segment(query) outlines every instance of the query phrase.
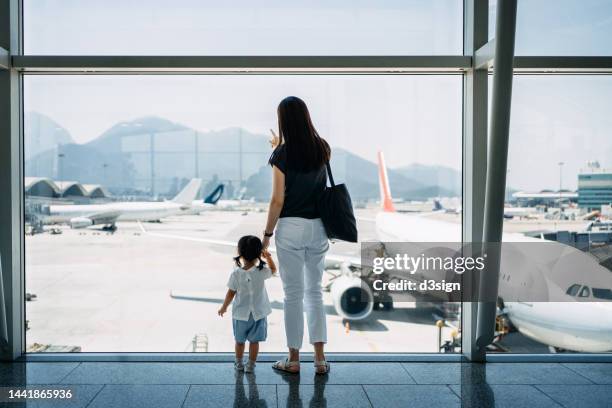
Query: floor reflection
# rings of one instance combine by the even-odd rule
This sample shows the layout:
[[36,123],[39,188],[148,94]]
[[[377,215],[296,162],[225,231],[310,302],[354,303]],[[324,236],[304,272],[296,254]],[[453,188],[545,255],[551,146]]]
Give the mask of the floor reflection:
[[[282,378],[289,386],[289,390],[285,406],[289,408],[301,408],[304,406],[301,394],[300,393],[300,375],[280,374]],[[325,387],[328,380],[328,374],[323,375],[315,375],[314,380],[314,391],[308,405],[309,408],[327,408],[327,401],[325,397]],[[282,406],[283,401],[279,401],[279,406]]]
[[[267,408],[268,405],[265,399],[260,398],[258,387],[256,381],[256,375],[253,373],[236,372],[236,378],[234,398],[234,402],[233,407],[236,408],[250,407]],[[248,397],[245,391],[244,377],[247,381],[248,391]]]
[[486,364],[470,363],[461,363],[461,377],[460,392],[462,407],[471,408],[490,408],[495,407],[495,397],[494,392],[491,387],[486,381]]

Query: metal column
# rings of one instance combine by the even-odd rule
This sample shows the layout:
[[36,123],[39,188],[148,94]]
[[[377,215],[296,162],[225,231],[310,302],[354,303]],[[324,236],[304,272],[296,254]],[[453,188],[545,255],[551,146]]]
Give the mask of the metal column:
[[[463,199],[462,239],[464,243],[482,243],[483,219],[486,176],[487,146],[488,74],[487,69],[472,69],[464,74],[463,95]],[[484,46],[488,39],[488,0],[466,0],[464,15],[464,55],[474,56],[476,50]],[[477,282],[465,278],[462,282],[465,296],[462,305],[462,353],[470,361],[484,361],[485,355],[477,349],[475,344],[477,315],[477,305],[469,294],[477,290]]]
[[493,341],[496,313],[496,302],[491,299],[491,294],[498,293],[499,272],[501,251],[500,246],[494,244],[502,242],[503,222],[503,212],[505,191],[512,90],[517,0],[498,0],[497,7],[495,39],[495,53],[493,63],[493,82],[492,103],[488,149],[484,217],[483,240],[485,244],[492,244],[487,252],[488,256],[487,267],[481,275],[479,292],[481,301],[478,306],[478,316],[476,346],[484,354],[484,348]]
[[[20,76],[7,57],[7,65],[0,68],[0,164],[1,168],[0,176],[0,244],[2,283],[4,306],[6,313],[7,336],[0,346],[1,359],[12,360],[20,356],[24,350],[23,327],[24,320],[22,296],[24,287],[23,282],[23,180],[21,160],[22,154],[21,121],[21,98],[22,92]],[[19,28],[20,24],[18,0],[0,1],[0,54],[11,55],[20,54]]]

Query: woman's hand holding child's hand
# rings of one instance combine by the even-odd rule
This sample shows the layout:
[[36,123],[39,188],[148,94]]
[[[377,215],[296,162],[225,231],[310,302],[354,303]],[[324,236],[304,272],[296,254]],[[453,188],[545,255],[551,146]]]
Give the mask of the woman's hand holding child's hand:
[[262,251],[262,256],[265,260],[273,274],[276,274],[277,270],[276,265],[274,261],[270,252],[265,247]]

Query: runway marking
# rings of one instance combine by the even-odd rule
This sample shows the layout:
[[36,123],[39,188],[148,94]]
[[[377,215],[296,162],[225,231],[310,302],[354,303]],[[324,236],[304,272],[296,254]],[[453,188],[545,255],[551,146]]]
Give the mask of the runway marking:
[[155,236],[164,238],[177,239],[198,242],[227,246],[234,246],[237,245],[233,242],[229,241],[212,239],[204,238],[190,237],[178,235],[153,232],[147,231],[142,224],[138,220],[138,224],[142,232],[143,233],[151,236]]

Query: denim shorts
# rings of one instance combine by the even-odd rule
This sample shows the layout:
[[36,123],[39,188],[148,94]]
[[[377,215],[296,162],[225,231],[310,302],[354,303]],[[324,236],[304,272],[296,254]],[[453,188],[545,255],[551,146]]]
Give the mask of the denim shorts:
[[248,321],[232,319],[234,336],[237,343],[245,343],[247,340],[252,343],[257,342],[265,341],[267,337],[267,317],[255,321],[251,313]]

